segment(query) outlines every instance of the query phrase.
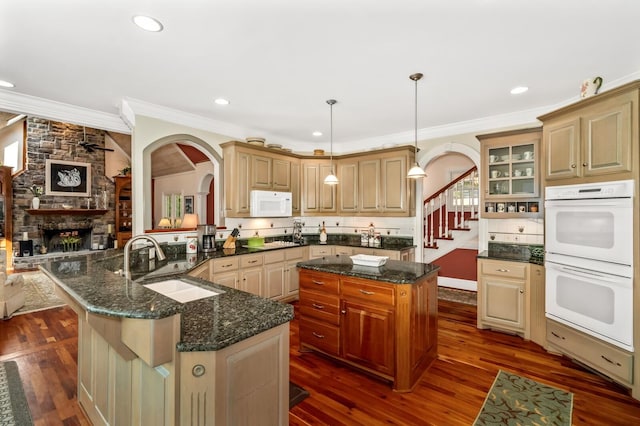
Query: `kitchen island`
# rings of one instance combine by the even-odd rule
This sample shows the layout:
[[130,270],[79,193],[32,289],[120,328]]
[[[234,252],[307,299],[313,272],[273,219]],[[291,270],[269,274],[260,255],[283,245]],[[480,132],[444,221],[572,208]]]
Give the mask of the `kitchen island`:
[[437,357],[437,265],[389,260],[383,266],[377,267],[354,265],[350,256],[326,256],[321,258],[298,263],[300,282],[300,351],[314,350],[392,382],[394,391],[410,392],[424,372]]
[[[93,424],[181,425],[190,424],[288,424],[289,321],[293,319],[292,306],[188,276],[189,271],[132,280],[116,273],[122,266],[122,252],[111,255],[96,253],[53,261],[39,267],[56,283],[56,292],[78,315],[78,399]],[[170,280],[214,292],[218,295],[183,303],[149,289],[144,285]],[[200,256],[192,264],[194,268],[208,260]]]

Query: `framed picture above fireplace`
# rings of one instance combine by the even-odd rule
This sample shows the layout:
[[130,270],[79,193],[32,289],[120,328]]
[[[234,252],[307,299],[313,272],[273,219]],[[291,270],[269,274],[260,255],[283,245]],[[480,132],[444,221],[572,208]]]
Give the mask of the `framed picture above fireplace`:
[[45,167],[46,178],[45,195],[70,196],[85,196],[87,197],[91,195],[91,164],[86,163],[47,159]]

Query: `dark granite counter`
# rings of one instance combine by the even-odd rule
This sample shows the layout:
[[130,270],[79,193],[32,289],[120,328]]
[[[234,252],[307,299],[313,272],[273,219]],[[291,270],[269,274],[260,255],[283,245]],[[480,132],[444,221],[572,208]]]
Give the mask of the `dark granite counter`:
[[500,243],[489,243],[488,250],[480,252],[477,256],[478,258],[487,259],[504,260],[517,262],[530,263],[541,265],[544,265],[544,251],[543,246],[539,245],[512,244]]
[[[150,319],[158,319],[181,313],[181,338],[177,345],[178,351],[215,351],[292,320],[294,316],[292,306],[287,304],[262,298],[248,293],[187,276],[188,270],[209,259],[201,254],[187,258],[185,254],[168,254],[168,259],[159,263],[155,270],[136,280],[128,279],[115,272],[122,267],[123,257],[122,250],[106,252],[91,252],[90,254],[53,261],[39,267],[88,312],[115,317]],[[142,285],[169,278],[180,279],[194,285],[224,291],[219,295],[186,303],[180,303],[147,288]],[[145,263],[148,270],[148,259],[139,254],[133,272],[141,270],[140,263]],[[166,267],[166,274],[156,272]]]
[[296,265],[300,268],[356,277],[398,284],[411,284],[416,282],[421,278],[437,271],[439,266],[432,264],[388,260],[383,266],[377,267],[354,265],[350,257],[343,255],[338,255],[334,256],[326,256],[321,258],[300,262]]

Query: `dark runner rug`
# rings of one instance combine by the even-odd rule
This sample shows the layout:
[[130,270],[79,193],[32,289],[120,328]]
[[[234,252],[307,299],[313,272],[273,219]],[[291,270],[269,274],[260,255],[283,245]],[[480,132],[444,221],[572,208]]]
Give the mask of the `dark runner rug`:
[[486,398],[482,408],[474,423],[475,426],[502,425],[536,425],[571,426],[573,399],[573,394],[535,381],[521,376],[500,370]]
[[293,408],[294,406],[302,401],[309,396],[309,392],[305,390],[301,387],[291,382],[289,384],[289,409]]
[[31,416],[17,366],[15,361],[0,362],[0,425],[13,426],[33,425]]

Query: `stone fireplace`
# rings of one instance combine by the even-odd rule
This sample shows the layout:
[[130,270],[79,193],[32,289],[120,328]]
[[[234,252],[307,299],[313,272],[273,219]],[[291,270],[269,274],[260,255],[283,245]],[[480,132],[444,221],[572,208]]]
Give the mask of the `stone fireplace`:
[[90,250],[92,247],[92,227],[86,228],[58,229],[43,229],[42,236],[42,241],[41,245],[45,247],[47,253],[64,252],[69,252],[83,250]]

